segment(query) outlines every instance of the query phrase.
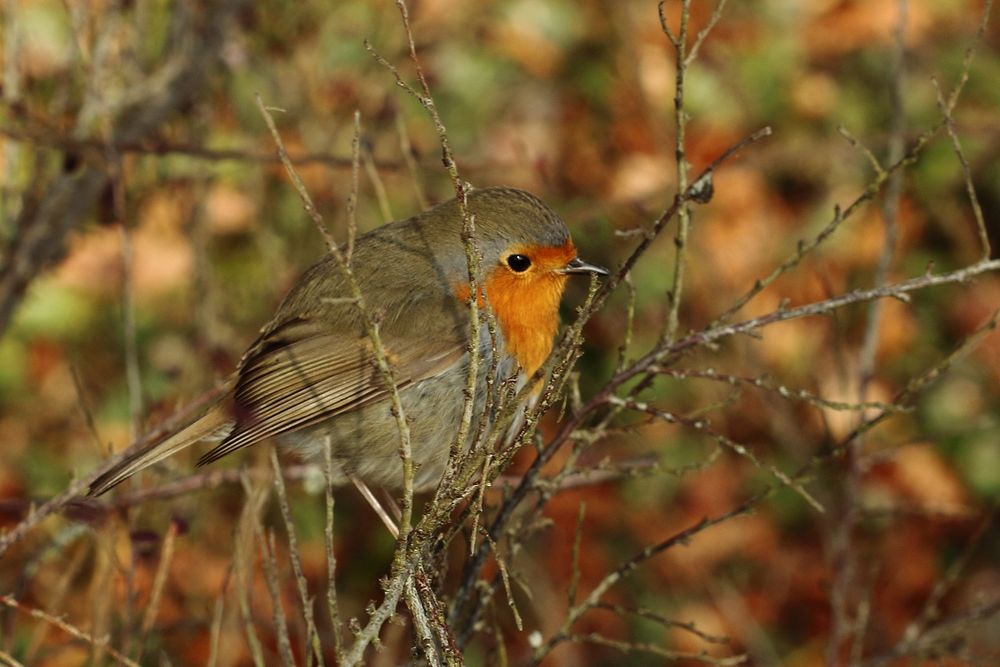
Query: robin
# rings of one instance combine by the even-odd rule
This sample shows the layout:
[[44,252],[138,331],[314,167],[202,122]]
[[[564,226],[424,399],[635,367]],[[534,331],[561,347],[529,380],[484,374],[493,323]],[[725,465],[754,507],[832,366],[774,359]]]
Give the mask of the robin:
[[[333,257],[329,255],[304,272],[244,356],[221,397],[207,413],[169,437],[119,462],[90,485],[90,495],[100,495],[139,471],[202,440],[219,443],[199,459],[200,466],[268,438],[306,460],[323,461],[327,437],[331,442],[335,485],[356,481],[388,489],[400,489],[402,480],[397,423],[391,411],[390,393],[376,367],[364,320]],[[410,423],[415,490],[428,490],[440,480],[447,462],[450,444],[461,422],[468,368],[468,272],[459,202],[453,199],[407,220],[389,224],[357,238],[351,270],[372,312],[378,317],[381,344],[392,367],[403,409]],[[506,188],[471,190],[466,201],[474,220],[485,299],[498,324],[496,347],[498,377],[520,376],[522,385],[543,363],[551,351],[558,324],[558,307],[567,280],[572,274],[607,274],[606,270],[579,260],[565,223],[546,204],[527,192]],[[494,347],[487,327],[481,327],[480,348],[483,369],[490,367]],[[480,372],[474,407],[478,415],[485,409],[486,371]]]

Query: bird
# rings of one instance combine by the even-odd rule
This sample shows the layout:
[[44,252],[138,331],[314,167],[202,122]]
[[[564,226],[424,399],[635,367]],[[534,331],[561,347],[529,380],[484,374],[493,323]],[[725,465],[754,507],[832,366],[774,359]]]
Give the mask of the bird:
[[[375,363],[375,350],[348,281],[333,255],[329,253],[300,276],[244,355],[212,406],[176,432],[123,458],[91,483],[88,496],[101,495],[141,470],[202,441],[216,444],[197,461],[201,466],[268,438],[306,462],[324,462],[327,440],[332,452],[333,484],[400,490],[403,481],[398,424],[392,409],[391,393]],[[392,370],[399,398],[410,427],[415,492],[431,490],[442,478],[462,417],[469,364],[469,276],[462,207],[456,197],[405,220],[389,223],[356,238],[350,268],[373,318],[377,319],[381,346]],[[479,300],[496,317],[493,335],[487,326],[480,326],[480,365],[473,409],[480,416],[487,401],[486,369],[496,361],[496,378],[516,377],[522,387],[543,364],[552,350],[559,323],[559,306],[568,278],[574,275],[607,275],[607,270],[579,258],[566,224],[542,199],[522,190],[502,186],[468,190],[465,203],[474,225],[474,241],[481,256]]]

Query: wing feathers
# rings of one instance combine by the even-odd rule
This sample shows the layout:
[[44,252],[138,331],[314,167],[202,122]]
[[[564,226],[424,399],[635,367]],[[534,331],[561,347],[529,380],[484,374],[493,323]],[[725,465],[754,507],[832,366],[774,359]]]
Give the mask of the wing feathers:
[[[293,327],[283,327],[271,335],[266,335],[244,360],[234,392],[236,426],[225,441],[199,459],[199,466],[263,439],[309,427],[334,417],[385,399],[389,394],[377,369],[366,338],[332,333],[318,333],[307,322],[297,321]],[[459,337],[422,339],[386,336],[383,344],[392,360],[397,389],[402,389],[418,381],[441,374],[458,361],[466,350]]]
[[204,439],[220,432],[224,433],[230,421],[221,407],[216,406],[208,413],[176,433],[144,450],[135,453],[125,458],[99,477],[90,485],[89,495],[96,496],[104,493],[136,473]]
[[[344,319],[331,323],[328,312],[325,319],[294,316],[264,333],[241,360],[231,400],[218,402],[206,415],[165,440],[124,459],[91,484],[90,494],[102,494],[138,471],[208,437],[225,437],[223,442],[199,459],[199,466],[263,439],[302,429],[386,399],[389,393],[373,360],[370,342]],[[442,374],[458,363],[465,353],[465,329],[462,317],[429,321],[416,332],[398,323],[407,321],[398,314],[387,320],[381,336],[399,389]],[[408,291],[405,308],[418,303]]]

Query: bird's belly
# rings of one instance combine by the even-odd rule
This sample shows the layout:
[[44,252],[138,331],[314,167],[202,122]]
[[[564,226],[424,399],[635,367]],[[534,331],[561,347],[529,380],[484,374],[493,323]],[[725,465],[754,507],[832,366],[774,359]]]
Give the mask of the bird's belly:
[[[333,463],[333,480],[336,485],[348,484],[350,476],[356,476],[369,485],[395,490],[402,488],[402,470],[399,428],[388,399],[336,417],[325,423],[278,437],[279,446],[307,461],[323,465],[325,444],[329,437]],[[461,422],[466,372],[464,367],[460,373],[454,371],[418,382],[401,390],[400,396],[410,430],[410,443],[414,468],[414,490],[419,491],[431,490],[439,481],[446,467],[450,448]],[[481,381],[477,394],[471,433],[475,433],[477,422],[482,417],[485,404],[485,382]],[[503,363],[498,371],[500,377],[513,372],[512,363]],[[480,378],[484,379],[485,369],[480,369]]]

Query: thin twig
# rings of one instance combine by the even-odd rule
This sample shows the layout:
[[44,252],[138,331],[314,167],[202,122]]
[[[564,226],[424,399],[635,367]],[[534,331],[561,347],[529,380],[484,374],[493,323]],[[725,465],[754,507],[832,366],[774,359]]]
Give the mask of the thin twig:
[[172,561],[179,528],[176,521],[171,521],[164,536],[159,561],[154,578],[149,601],[140,626],[141,638],[140,646],[144,646],[146,637],[153,626],[157,618],[163,593]]
[[784,399],[799,400],[817,407],[839,411],[850,411],[857,412],[869,409],[876,409],[897,412],[906,412],[908,408],[888,403],[876,401],[862,401],[852,402],[831,400],[803,389],[790,388],[784,385],[775,384],[762,377],[749,377],[720,373],[711,368],[702,370],[652,366],[649,371],[678,379],[696,378],[714,381],[736,386],[746,386],[774,393]]
[[244,477],[242,481],[246,496],[240,518],[234,531],[234,544],[233,567],[236,577],[235,589],[238,601],[238,605],[249,652],[256,667],[265,667],[266,663],[264,658],[262,645],[257,635],[252,608],[249,596],[252,589],[253,575],[251,565],[254,537],[260,531],[260,520],[259,515],[267,498],[267,489],[264,485],[251,486],[249,478]]
[[571,556],[571,577],[567,593],[570,608],[576,604],[577,590],[580,579],[580,550],[582,538],[584,520],[586,511],[586,503],[581,501],[579,505],[574,539]]
[[[832,542],[834,551],[834,577],[830,597],[832,625],[827,655],[827,666],[836,667],[844,639],[850,641],[850,666],[854,667],[859,660],[867,628],[863,621],[868,618],[866,600],[858,600],[853,610],[849,608],[857,583],[854,575],[859,570],[854,532],[857,521],[862,480],[860,457],[864,444],[862,431],[859,436],[850,442],[847,449],[848,469],[842,492],[842,504],[839,520],[834,527]],[[906,124],[903,102],[903,81],[905,74],[905,39],[908,10],[907,0],[898,0],[890,76],[890,108],[891,125],[888,142],[887,163],[897,165],[903,156]],[[897,169],[887,176],[885,192],[881,205],[884,235],[882,249],[876,266],[873,284],[879,288],[887,283],[896,249],[898,232],[897,217],[902,198],[903,172]],[[858,355],[857,401],[864,402],[875,373],[875,355],[880,336],[884,309],[882,299],[868,302],[863,338]],[[884,170],[876,169],[877,177],[885,174]],[[864,414],[858,414],[859,423],[864,421]]]
[[954,152],[960,163],[966,192],[976,224],[982,251],[981,258],[988,259],[992,253],[991,245],[982,208],[973,182],[971,168],[965,155],[956,129],[951,107],[946,103],[938,82],[936,78],[932,78],[932,83],[935,89],[938,107],[945,119],[945,127],[951,141]]
[[114,660],[129,667],[139,667],[138,663],[135,662],[108,645],[108,637],[97,638],[81,630],[75,626],[51,615],[42,610],[25,606],[9,595],[0,595],[0,602],[10,608],[26,614],[61,630],[75,639],[107,652]]
[[210,627],[210,641],[209,656],[206,662],[206,667],[214,667],[218,664],[221,641],[225,607],[225,597],[232,575],[232,564],[228,570],[227,570],[223,585],[216,598],[213,609],[212,620]]
[[408,578],[405,585],[404,597],[406,601],[406,606],[410,610],[418,640],[422,650],[422,657],[433,667],[437,667],[441,665],[434,638],[423,604],[415,586],[413,578]]
[[[663,18],[663,0],[660,1],[661,24],[675,51],[675,78],[674,113],[675,140],[674,151],[677,185],[678,192],[685,192],[688,188],[689,165],[686,158],[686,130],[688,119],[684,98],[687,69],[689,63],[687,53],[687,35],[690,12],[691,0],[681,0],[679,31],[675,37],[668,31],[666,22]],[[678,224],[674,239],[675,250],[671,286],[668,294],[668,312],[662,335],[663,340],[673,340],[676,335],[679,324],[679,313],[684,287],[687,241],[691,223],[691,207],[684,201],[677,210]]]
[[258,530],[257,534],[260,546],[266,583],[271,598],[272,608],[272,617],[277,638],[279,654],[285,667],[296,667],[292,650],[287,621],[281,600],[281,589],[278,577],[276,558],[276,546],[273,532]]
[[385,185],[375,165],[374,158],[370,146],[366,144],[362,147],[361,154],[361,159],[367,176],[372,185],[382,218],[383,222],[386,223],[393,221],[395,217],[393,213]]
[[[281,159],[271,151],[258,151],[250,149],[212,149],[200,144],[179,143],[157,138],[134,141],[109,140],[96,138],[79,138],[63,135],[55,127],[40,127],[36,129],[26,129],[0,125],[0,135],[17,142],[57,149],[69,153],[78,153],[90,151],[95,154],[105,154],[110,150],[122,155],[146,155],[164,157],[178,155],[197,160],[216,162],[232,161],[265,164],[281,164]],[[353,157],[322,153],[298,153],[289,155],[289,160],[297,167],[319,164],[333,169],[353,169]],[[376,167],[381,170],[398,171],[407,168],[404,162],[389,160],[375,160]],[[482,168],[472,164],[471,169]]]
[[334,524],[334,500],[332,438],[329,434],[324,439],[324,477],[325,515],[326,519],[324,529],[327,575],[326,596],[328,613],[330,620],[335,652],[335,661],[343,655],[343,629],[340,617],[336,585],[336,566]]
[[359,188],[360,148],[361,137],[360,110],[355,110],[353,117],[354,121],[352,141],[352,156],[351,189],[347,204],[347,213],[348,225],[345,257],[346,265],[351,266],[357,232],[357,208]]
[[399,439],[400,454],[403,472],[402,477],[402,516],[399,539],[405,541],[412,524],[413,469],[410,429],[390,363],[380,336],[378,323],[372,313],[342,250],[327,230],[323,221],[302,181],[289,159],[271,114],[257,94],[256,99],[258,108],[265,120],[274,140],[283,164],[301,199],[307,213],[312,219],[323,238],[329,251],[349,288],[352,297],[362,316],[367,336],[371,344],[377,367],[389,394],[392,413],[395,418]]
[[767,494],[758,494],[746,500],[730,510],[710,518],[705,518],[691,526],[657,543],[648,546],[604,577],[591,591],[585,599],[571,608],[557,632],[535,650],[532,664],[535,664],[557,644],[573,638],[571,628],[582,615],[599,605],[604,594],[613,586],[636,570],[641,564],[675,546],[686,544],[692,537],[716,525],[751,512]]
[[317,663],[321,667],[324,663],[318,630],[316,626],[313,601],[308,591],[308,585],[303,571],[297,537],[282,473],[282,469],[276,450],[273,446],[270,450],[270,463],[274,473],[273,482],[286,532],[291,564],[297,588],[306,631],[304,652],[307,666],[311,664],[310,650],[315,657]]
[[658,409],[644,402],[621,398],[612,395],[608,397],[608,402],[613,405],[618,405],[633,410],[641,411],[654,416],[667,423],[683,425],[709,437],[721,445],[750,461],[754,466],[767,471],[781,483],[799,495],[820,514],[825,513],[825,508],[798,482],[785,473],[774,466],[763,462],[751,451],[745,446],[709,429],[707,421],[683,417],[670,412]]
[[409,173],[411,181],[413,185],[418,204],[421,210],[426,210],[430,205],[421,182],[418,166],[414,155],[414,151],[405,122],[401,114],[396,114],[395,121],[397,132],[399,138],[401,155]]
[[691,634],[708,643],[723,645],[732,645],[733,641],[729,637],[712,635],[701,630],[692,622],[669,619],[648,609],[642,608],[629,608],[614,604],[606,603],[598,603],[594,608],[608,611],[619,617],[633,616],[652,621],[666,628],[675,628]]
[[[475,240],[475,220],[468,207],[467,197],[468,185],[461,179],[452,153],[446,128],[437,109],[421,64],[417,55],[406,3],[402,0],[396,0],[408,43],[410,58],[414,65],[420,85],[419,92],[402,78],[397,68],[376,52],[366,40],[365,47],[377,61],[394,75],[398,85],[414,97],[427,111],[437,134],[442,153],[442,161],[452,181],[463,223],[461,235],[466,256],[469,294],[466,305],[468,313],[469,331],[467,345],[468,363],[461,421],[452,441],[449,453],[449,462],[456,461],[466,444],[473,420],[473,409],[478,386],[481,347],[479,305],[487,296],[480,288],[480,256]],[[439,498],[442,490],[451,488],[455,470],[455,465],[448,465],[434,498]]]
[[746,664],[749,659],[746,654],[740,654],[724,657],[714,657],[706,651],[694,652],[673,651],[656,644],[645,642],[622,641],[613,639],[594,633],[587,634],[574,634],[570,636],[570,640],[579,643],[588,643],[616,649],[627,655],[633,653],[647,653],[672,661],[693,661],[709,665],[728,666]]
[[133,255],[131,234],[126,212],[124,175],[120,160],[113,157],[108,161],[111,166],[111,177],[114,207],[122,239],[121,252],[122,282],[122,321],[124,344],[124,354],[130,414],[130,436],[133,441],[141,435],[142,425],[143,405],[142,388],[135,317],[135,297],[133,283]]

